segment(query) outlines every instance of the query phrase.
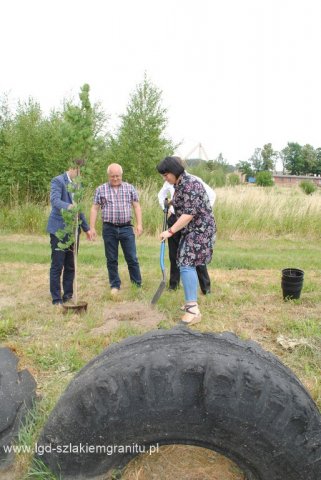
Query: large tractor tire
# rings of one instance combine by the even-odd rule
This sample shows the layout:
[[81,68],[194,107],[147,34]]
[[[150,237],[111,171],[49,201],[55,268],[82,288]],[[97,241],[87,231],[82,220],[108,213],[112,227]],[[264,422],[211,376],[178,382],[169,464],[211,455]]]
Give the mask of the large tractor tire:
[[[200,333],[184,328],[175,328],[168,331],[158,330],[114,344],[84,367],[73,380],[58,402],[45,426],[38,443],[43,451],[37,454],[53,472],[60,474],[63,479],[89,479],[125,466],[137,453],[137,447],[174,444],[194,445],[214,450],[233,460],[241,469],[249,480],[321,480],[321,415],[314,402],[296,376],[273,355],[264,351],[255,343],[242,341],[231,333],[215,334]],[[113,455],[96,447],[114,448]],[[136,450],[125,452],[125,447],[135,446]]]
[[20,428],[23,424],[26,418],[28,411],[32,409],[33,405],[36,400],[36,382],[30,372],[27,370],[18,371],[18,366],[19,358],[8,348],[4,347],[0,347],[0,478],[4,478],[1,471],[11,465],[14,459],[13,451],[10,450],[17,437]]

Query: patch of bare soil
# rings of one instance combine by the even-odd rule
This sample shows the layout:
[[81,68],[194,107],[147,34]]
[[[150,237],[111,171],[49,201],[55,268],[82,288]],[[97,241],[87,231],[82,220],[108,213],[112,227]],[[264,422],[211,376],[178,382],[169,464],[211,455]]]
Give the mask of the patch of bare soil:
[[21,302],[25,305],[35,303],[35,299],[37,299],[37,304],[50,302],[48,272],[48,266],[38,264],[26,265],[16,262],[12,263],[1,263],[1,271],[2,275],[0,279],[0,308],[16,305]]
[[235,464],[223,456],[210,450],[191,446],[174,445],[160,447],[158,453],[148,454],[142,455],[133,460],[126,468],[122,476],[122,480],[222,480],[244,480],[245,476],[238,468]]
[[148,330],[157,328],[159,322],[166,319],[165,315],[150,306],[150,305],[135,301],[133,302],[118,302],[109,306],[104,313],[104,324],[99,327],[92,329],[91,333],[95,335],[108,334],[122,325],[129,324],[130,326],[137,327]]
[[15,464],[14,465],[3,468],[0,469],[0,478],[4,480],[17,480],[23,478],[23,472],[19,465]]

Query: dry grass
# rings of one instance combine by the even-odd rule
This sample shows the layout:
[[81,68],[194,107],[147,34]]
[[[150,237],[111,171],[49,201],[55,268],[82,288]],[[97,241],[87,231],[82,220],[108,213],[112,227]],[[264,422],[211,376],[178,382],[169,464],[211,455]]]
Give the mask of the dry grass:
[[[127,269],[121,262],[120,273],[123,282],[121,295],[116,302],[111,299],[108,288],[101,241],[83,248],[83,254],[91,256],[101,248],[101,262],[81,263],[79,274],[80,299],[89,301],[89,311],[83,315],[64,315],[51,305],[48,289],[49,244],[46,237],[13,235],[5,241],[26,250],[25,261],[15,261],[15,255],[1,263],[0,292],[0,332],[3,344],[13,349],[20,359],[20,368],[28,368],[35,377],[38,385],[38,392],[43,399],[40,403],[43,419],[31,432],[32,441],[36,440],[40,427],[69,381],[80,368],[111,343],[155,327],[155,322],[166,328],[173,327],[180,318],[179,306],[183,300],[182,288],[175,294],[165,291],[156,307],[157,315],[144,325],[138,321],[147,310],[152,318],[154,310],[150,309],[150,300],[160,281],[158,261],[158,243],[152,238],[141,239],[138,247],[143,259],[142,267],[145,286],[139,292],[129,284]],[[199,298],[204,320],[196,328],[201,331],[211,332],[232,331],[242,338],[256,340],[266,349],[274,353],[296,373],[321,408],[321,303],[320,272],[312,265],[306,272],[305,289],[299,301],[284,302],[281,294],[279,269],[209,269],[214,291],[210,296]],[[126,469],[123,480],[168,480],[174,478],[178,480],[239,480],[244,478],[233,463],[211,451],[186,446],[161,447],[159,454],[138,457]],[[30,462],[30,456],[19,455],[15,467],[9,473],[12,480],[21,480]],[[301,345],[293,350],[286,350],[277,340],[280,334],[290,338],[303,338],[308,342],[308,346]],[[48,247],[48,263],[37,263],[37,251]],[[104,331],[108,319],[115,320],[113,328]]]
[[[299,187],[275,187],[267,188],[248,185],[216,188],[217,200],[213,208],[219,229],[219,234],[225,238],[245,238],[249,236],[260,238],[268,236],[295,235],[299,234],[307,238],[320,238],[321,224],[321,189],[310,195],[305,195]],[[0,210],[0,230],[12,232],[44,233],[49,211],[48,205],[39,207],[36,203],[10,207],[4,205]],[[162,213],[157,200],[157,192],[161,186],[154,183],[146,183],[140,191],[140,201],[144,215],[144,224],[145,232],[149,235],[156,235],[162,224]],[[88,217],[91,204],[93,192],[87,192],[84,204],[84,210]],[[101,224],[97,221],[99,230]]]
[[295,234],[299,231],[301,236],[316,237],[320,235],[321,191],[317,192],[313,195],[305,195],[298,187],[288,188],[268,188],[245,185],[234,187],[225,187],[216,190],[217,196],[215,207],[215,214],[223,235],[232,238],[247,237],[251,233],[256,236]]
[[[276,187],[270,188],[247,185],[241,185],[236,187],[224,187],[216,190],[217,197],[217,201],[228,204],[233,205],[241,210],[246,206],[256,207],[254,211],[269,213],[271,209],[276,217],[283,216],[291,204],[291,200],[293,200],[292,205],[296,205],[298,212],[291,212],[301,215],[309,211],[314,212],[320,212],[321,192],[317,192],[313,195],[307,195],[303,193],[299,187],[285,188],[287,187]],[[265,206],[270,206],[271,208],[267,210]]]
[[127,467],[123,473],[122,480],[171,480],[175,479],[188,480],[245,480],[244,476],[233,462],[215,452],[205,449],[197,447],[175,445],[171,446],[160,447],[159,452],[151,455],[145,454],[132,461]]

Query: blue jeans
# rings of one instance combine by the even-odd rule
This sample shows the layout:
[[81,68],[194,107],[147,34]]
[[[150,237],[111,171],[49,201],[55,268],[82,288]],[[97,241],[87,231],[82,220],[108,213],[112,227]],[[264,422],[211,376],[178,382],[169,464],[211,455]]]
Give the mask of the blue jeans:
[[138,261],[136,251],[135,237],[132,226],[116,226],[108,223],[104,223],[102,236],[103,236],[109,281],[111,288],[120,288],[121,282],[118,272],[118,247],[120,243],[127,264],[131,282],[141,287],[142,280]]
[[180,266],[180,273],[183,285],[185,298],[185,302],[197,302],[197,296],[198,278],[196,270],[196,267],[190,266]]
[[[74,266],[73,244],[69,249],[63,250],[58,250],[57,247],[60,240],[54,235],[50,233],[51,255],[50,280],[50,291],[52,298],[52,304],[61,303],[73,297],[73,285],[75,269]],[[62,277],[63,295],[61,291],[61,275]]]
[[[179,287],[180,279],[180,272],[179,268],[176,263],[179,246],[181,235],[181,231],[178,231],[172,236],[168,238],[168,245],[170,264],[170,272],[169,289],[176,289]],[[197,265],[196,270],[197,274],[200,288],[203,294],[210,293],[211,289],[211,283],[209,275],[207,270],[207,266],[205,265]],[[171,214],[168,218],[167,223],[168,227],[172,227],[177,220],[176,214]]]

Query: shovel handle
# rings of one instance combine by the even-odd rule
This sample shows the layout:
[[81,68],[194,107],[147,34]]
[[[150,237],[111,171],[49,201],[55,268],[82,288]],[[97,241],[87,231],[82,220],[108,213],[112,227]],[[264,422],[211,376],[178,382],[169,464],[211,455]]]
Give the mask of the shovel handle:
[[164,239],[161,243],[160,254],[160,264],[161,270],[163,273],[164,275],[165,265],[164,259],[165,255],[165,241]]
[[165,231],[167,227],[167,218],[169,206],[168,205],[168,199],[166,198],[164,202],[164,209],[163,226],[163,231]]

